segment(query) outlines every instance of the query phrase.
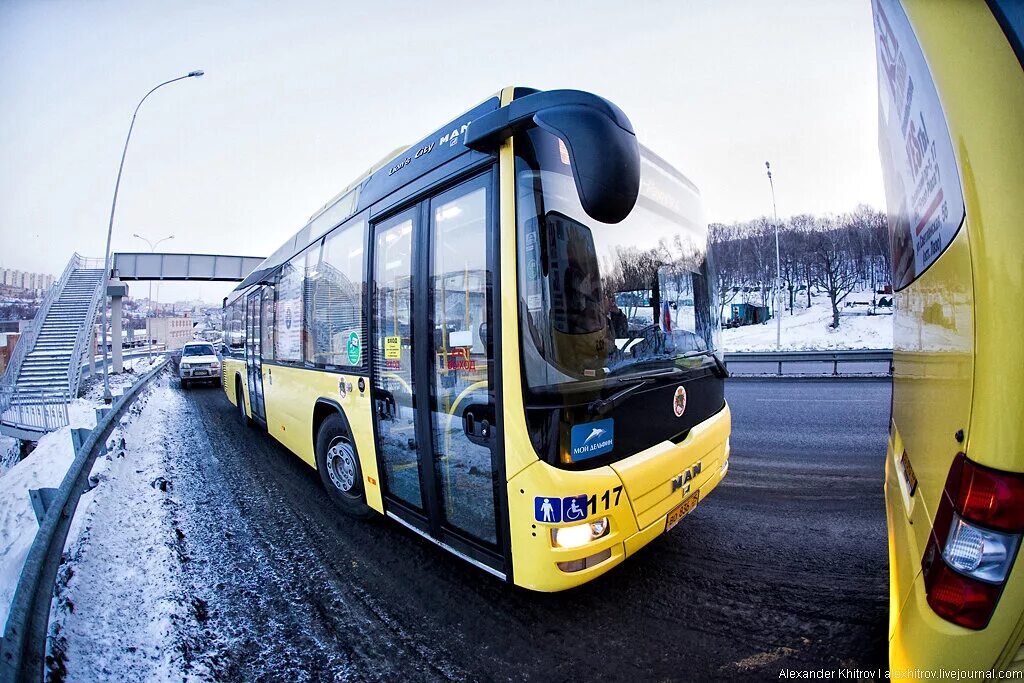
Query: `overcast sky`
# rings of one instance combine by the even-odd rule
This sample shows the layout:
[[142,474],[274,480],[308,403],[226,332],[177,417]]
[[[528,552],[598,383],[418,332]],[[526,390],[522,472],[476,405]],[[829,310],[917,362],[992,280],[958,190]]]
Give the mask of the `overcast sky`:
[[[628,114],[641,141],[682,170],[701,188],[710,221],[746,220],[772,211],[764,160],[773,162],[779,214],[845,212],[862,202],[881,207],[884,201],[877,151],[875,65],[870,3],[865,0],[748,1],[436,3],[426,2],[16,2],[0,0],[0,266],[59,274],[72,252],[102,257],[116,169],[134,105],[152,85],[202,67],[207,76],[169,85],[152,96],[141,109],[129,150],[115,220],[114,251],[146,248],[133,232],[155,239],[174,233],[168,251],[266,256],[298,229],[319,206],[394,148],[414,142],[507,84],[588,90],[612,100]],[[196,295],[216,302],[233,284],[163,285],[160,300]]]

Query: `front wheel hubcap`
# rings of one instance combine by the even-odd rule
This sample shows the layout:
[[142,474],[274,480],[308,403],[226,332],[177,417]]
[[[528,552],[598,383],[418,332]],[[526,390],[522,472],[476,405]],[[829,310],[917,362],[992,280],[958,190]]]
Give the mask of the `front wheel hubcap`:
[[327,470],[332,483],[341,491],[347,494],[351,493],[355,485],[356,469],[355,455],[351,445],[340,439],[336,439],[327,452]]

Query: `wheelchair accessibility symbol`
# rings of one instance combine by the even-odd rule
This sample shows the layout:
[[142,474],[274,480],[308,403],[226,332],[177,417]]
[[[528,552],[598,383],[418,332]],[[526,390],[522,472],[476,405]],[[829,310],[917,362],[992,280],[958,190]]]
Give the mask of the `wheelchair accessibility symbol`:
[[584,520],[587,516],[587,508],[588,498],[586,494],[577,496],[564,498],[562,502],[563,512],[563,520],[567,522]]

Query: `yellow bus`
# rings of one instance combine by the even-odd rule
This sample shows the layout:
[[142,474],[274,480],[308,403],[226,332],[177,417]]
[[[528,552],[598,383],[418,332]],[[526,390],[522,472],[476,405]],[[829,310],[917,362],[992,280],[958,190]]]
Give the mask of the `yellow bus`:
[[921,0],[873,0],[879,80],[879,144],[889,212],[895,295],[893,397],[885,485],[889,540],[890,599],[889,666],[895,672],[924,670],[1021,671],[1024,665],[1024,566],[1016,563],[1024,530],[1024,358],[1020,336],[1024,325],[1024,254],[1021,218],[1024,214],[1024,4],[1012,1],[964,2]]
[[686,177],[638,143],[627,116],[607,100],[579,91],[506,88],[415,144],[391,155],[331,200],[225,299],[224,391],[243,419],[261,427],[316,470],[338,508],[356,518],[381,513],[499,578],[533,590],[554,591],[579,585],[609,570],[678,522],[723,479],[728,469],[730,413],[725,401],[716,282],[698,190]]

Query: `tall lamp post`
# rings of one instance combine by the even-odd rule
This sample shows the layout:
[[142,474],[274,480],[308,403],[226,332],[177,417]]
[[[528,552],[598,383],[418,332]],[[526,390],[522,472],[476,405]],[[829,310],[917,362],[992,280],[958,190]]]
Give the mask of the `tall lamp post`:
[[[153,308],[153,282],[151,278],[149,282],[149,292],[148,297],[149,305],[147,313],[147,364],[151,359],[151,351],[152,339],[148,327],[148,320],[150,319]],[[151,253],[155,253],[155,248],[162,242],[174,239],[174,235],[170,235],[164,238],[159,239],[155,243],[137,233],[133,233],[133,236],[146,242],[151,249]]]
[[194,70],[185,75],[161,83],[151,89],[140,101],[134,111],[124,146],[115,185],[109,222],[104,261],[103,289],[101,311],[101,327],[104,394],[104,402],[108,404],[112,403],[112,395],[110,390],[108,372],[107,337],[107,293],[111,268],[111,244],[113,224],[119,187],[128,146],[138,112],[144,101],[154,92],[165,85],[189,78],[204,76],[203,70]]
[[767,160],[765,163],[772,196],[775,234],[776,260],[776,284],[773,295],[774,310],[774,314],[776,318],[777,335],[776,350],[781,350],[781,316],[778,311],[779,297],[781,290],[781,273],[778,222],[777,212],[772,174],[770,168],[770,164]]

